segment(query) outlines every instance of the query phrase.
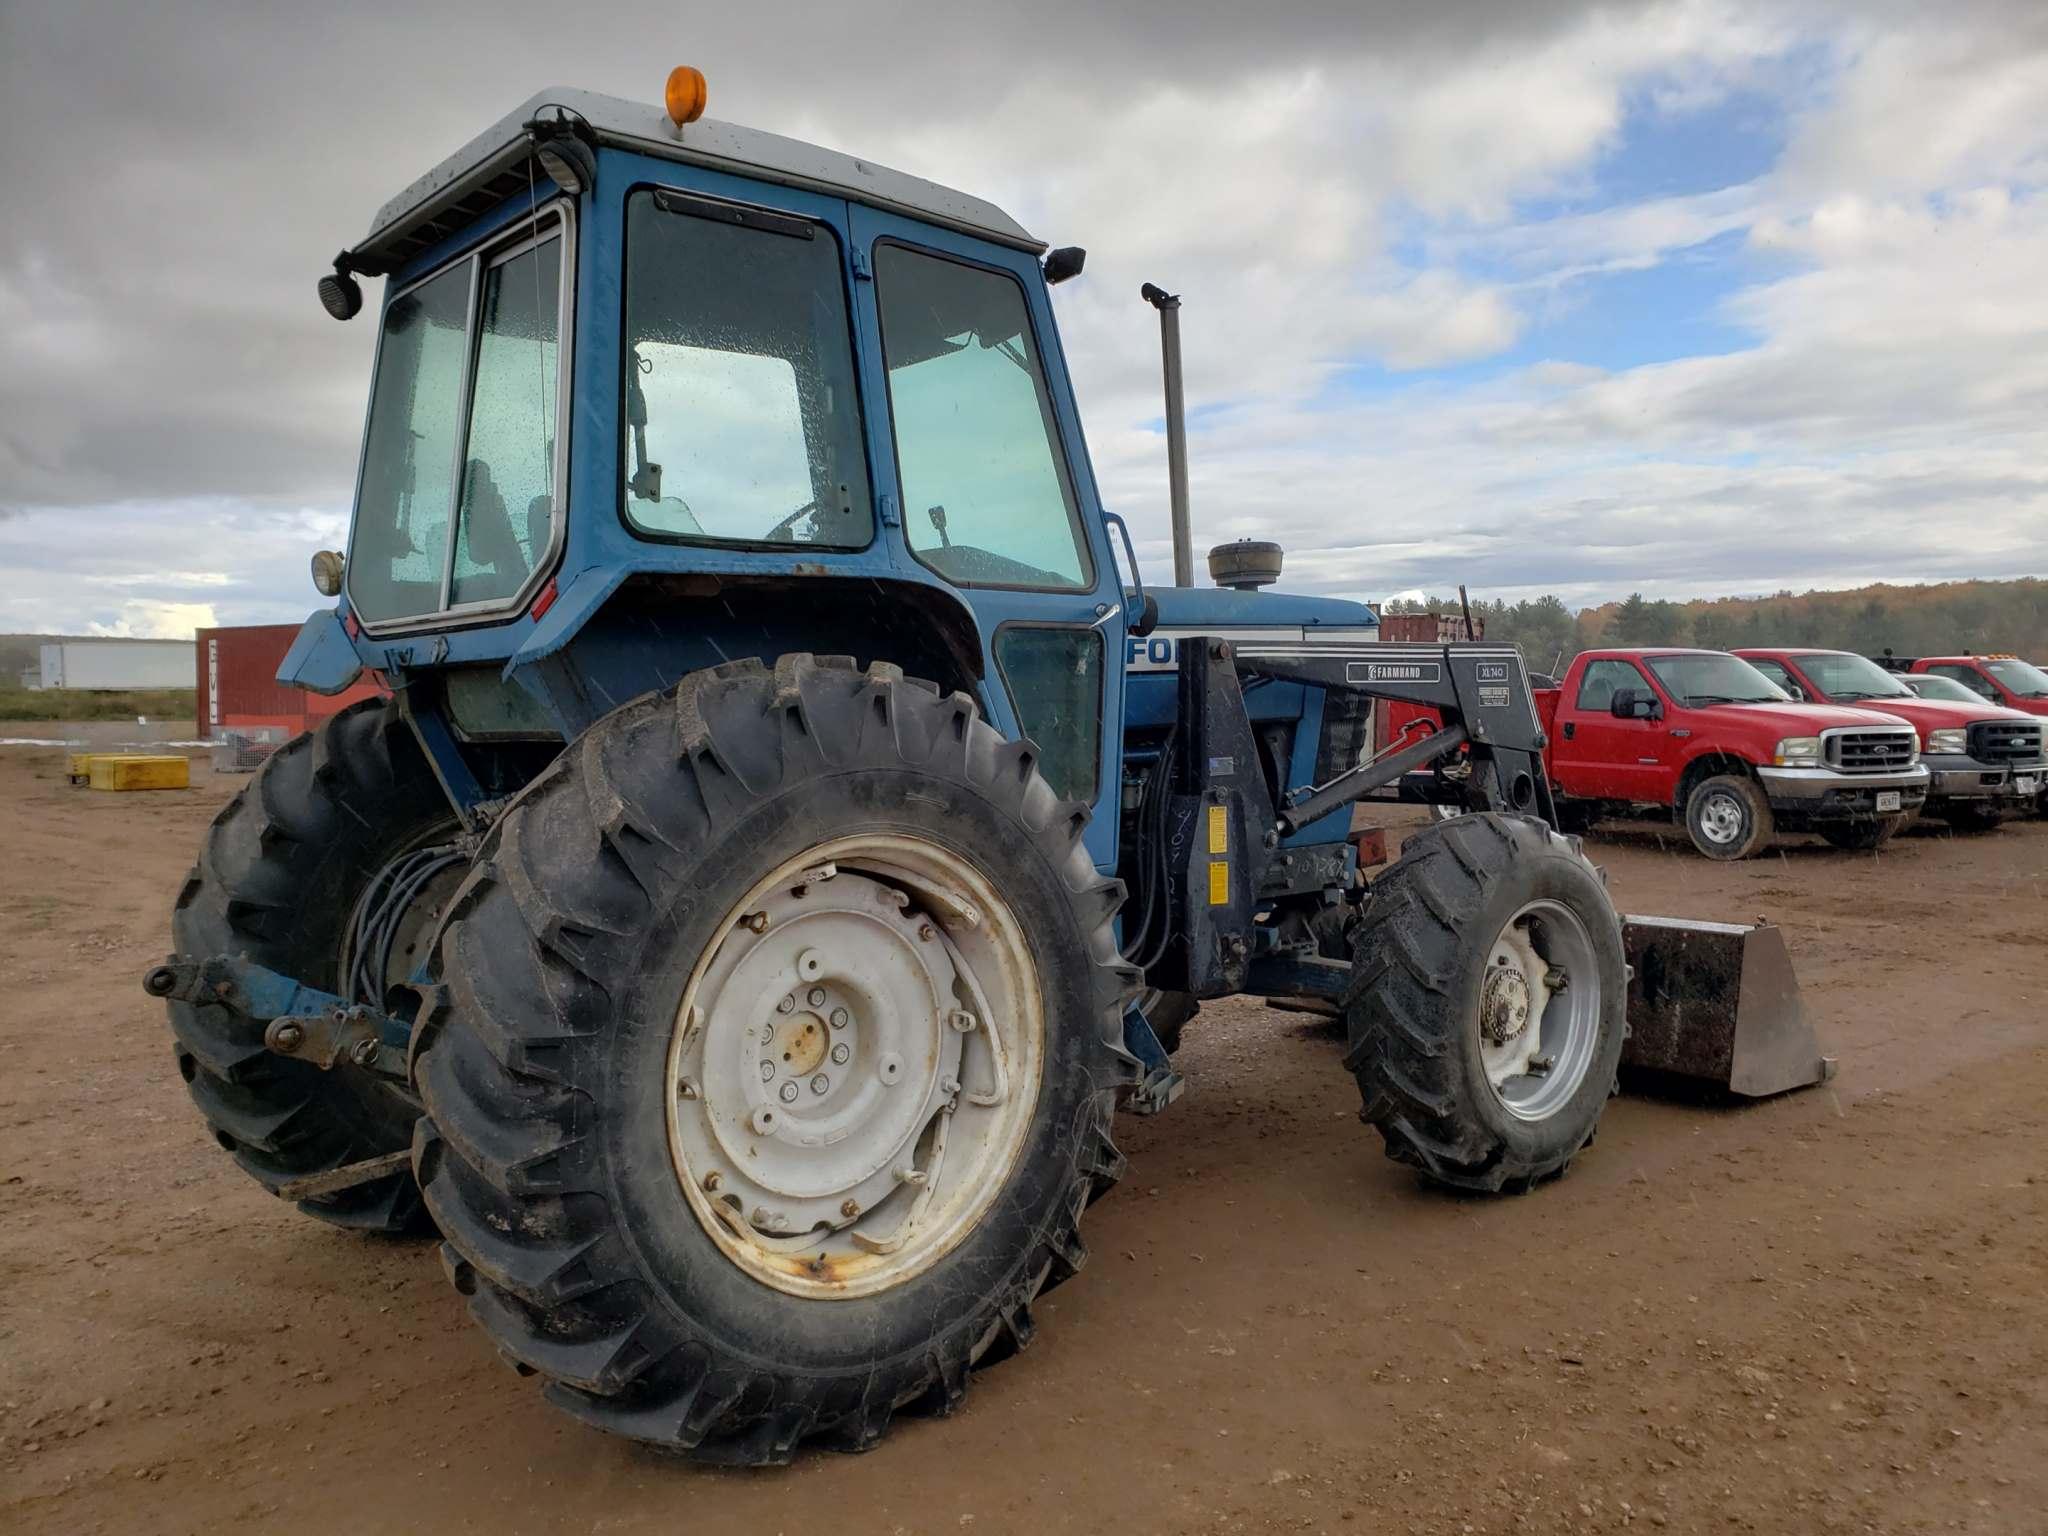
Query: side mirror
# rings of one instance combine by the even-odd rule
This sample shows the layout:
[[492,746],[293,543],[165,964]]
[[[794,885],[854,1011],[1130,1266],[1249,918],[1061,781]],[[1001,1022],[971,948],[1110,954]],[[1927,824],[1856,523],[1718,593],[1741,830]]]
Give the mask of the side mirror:
[[1159,621],[1159,611],[1156,597],[1148,593],[1140,592],[1135,603],[1131,605],[1135,611],[1130,612],[1126,628],[1129,635],[1141,638],[1150,634],[1155,630]]
[[1793,700],[1804,702],[1809,697],[1803,687],[1796,683],[1787,683],[1785,688]]
[[1610,702],[1610,712],[1616,719],[1655,719],[1661,715],[1661,705],[1654,696],[1633,688],[1618,688]]
[[1050,285],[1056,285],[1081,274],[1085,265],[1086,251],[1079,247],[1059,247],[1049,251],[1043,262],[1044,279]]

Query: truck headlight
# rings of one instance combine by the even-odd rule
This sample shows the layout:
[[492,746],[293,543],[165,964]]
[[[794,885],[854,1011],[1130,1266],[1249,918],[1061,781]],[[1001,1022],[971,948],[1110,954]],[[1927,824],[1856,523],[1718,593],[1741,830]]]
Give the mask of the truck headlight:
[[1925,740],[1925,752],[1941,754],[1963,754],[1968,751],[1967,728],[1946,728],[1930,731]]
[[1805,767],[1820,766],[1822,762],[1822,744],[1820,738],[1815,736],[1784,738],[1776,744],[1773,756],[1774,765],[1784,767]]

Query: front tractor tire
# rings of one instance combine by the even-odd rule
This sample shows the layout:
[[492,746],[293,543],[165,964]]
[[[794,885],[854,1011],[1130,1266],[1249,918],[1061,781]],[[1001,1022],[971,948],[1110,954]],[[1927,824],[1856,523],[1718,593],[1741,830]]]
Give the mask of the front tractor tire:
[[1353,936],[1353,976],[1344,1008],[1350,1049],[1345,1059],[1363,1094],[1362,1118],[1381,1132],[1388,1155],[1440,1185],[1465,1192],[1522,1192],[1561,1172],[1591,1140],[1616,1079],[1623,1044],[1626,974],[1621,927],[1598,874],[1572,841],[1534,819],[1475,813],[1422,830],[1407,840],[1401,858],[1377,879]]
[[[172,924],[176,949],[186,956],[239,955],[326,991],[341,992],[344,956],[357,904],[395,857],[455,836],[453,814],[412,733],[389,701],[367,700],[342,710],[315,730],[280,747],[216,817],[176,903]],[[397,1087],[346,1062],[328,1071],[266,1051],[262,1024],[220,1005],[168,1004],[178,1069],[219,1144],[273,1194],[298,1179],[398,1152],[410,1146],[419,1106]],[[395,1233],[418,1225],[420,1202],[413,1175],[405,1168],[299,1204],[301,1211],[342,1227]],[[407,936],[424,953],[426,925],[413,924]]]
[[414,1159],[453,1282],[509,1360],[544,1378],[549,1399],[590,1425],[722,1463],[783,1463],[803,1444],[864,1451],[901,1411],[950,1412],[976,1368],[1030,1343],[1033,1299],[1082,1265],[1081,1209],[1122,1172],[1109,1132],[1115,1093],[1137,1075],[1122,1045],[1121,1012],[1138,979],[1118,955],[1112,924],[1123,887],[1098,875],[1080,842],[1087,812],[1049,789],[1030,744],[1002,740],[972,703],[882,665],[799,655],[724,664],[617,710],[575,741],[496,823],[450,913],[418,1072],[427,1109]]

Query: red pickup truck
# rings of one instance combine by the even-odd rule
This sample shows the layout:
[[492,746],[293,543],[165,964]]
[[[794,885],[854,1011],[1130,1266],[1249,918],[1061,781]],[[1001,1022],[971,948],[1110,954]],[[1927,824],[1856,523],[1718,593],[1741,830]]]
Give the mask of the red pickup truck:
[[1959,830],[1980,831],[1995,827],[2005,815],[2030,809],[2044,784],[2043,721],[2000,705],[1974,700],[1963,704],[1919,696],[1892,673],[1855,653],[1815,648],[1769,647],[1734,651],[1795,698],[1819,703],[1866,706],[1902,718],[1919,732],[1923,764],[1930,770],[1930,784],[1924,814],[1940,817]]
[[[2031,715],[2048,717],[2048,672],[2010,654],[1976,654],[1922,657],[1900,657],[1888,652],[1871,660],[1888,670],[1913,675],[1930,675],[1952,679],[1987,701]],[[2048,815],[2048,781],[2044,781],[2035,804],[2042,815]]]
[[1714,859],[1740,859],[1763,848],[1776,830],[1815,832],[1840,848],[1870,849],[1884,842],[1926,799],[1930,780],[1914,727],[1887,713],[1795,700],[1747,662],[1723,652],[1671,648],[1587,650],[1574,659],[1557,688],[1535,690],[1536,706],[1550,740],[1544,757],[1561,815],[1582,824],[1630,806],[1666,807],[1683,822],[1696,849]]

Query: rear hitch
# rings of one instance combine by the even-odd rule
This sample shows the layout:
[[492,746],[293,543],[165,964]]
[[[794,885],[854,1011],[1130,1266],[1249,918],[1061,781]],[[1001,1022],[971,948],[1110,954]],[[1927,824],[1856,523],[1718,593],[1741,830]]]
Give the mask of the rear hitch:
[[406,1058],[411,1026],[405,1021],[312,987],[240,957],[216,956],[198,961],[174,955],[144,974],[143,989],[152,996],[202,1006],[222,1006],[264,1025],[263,1042],[267,1051],[329,1070],[344,1062],[403,1082],[408,1075]]

